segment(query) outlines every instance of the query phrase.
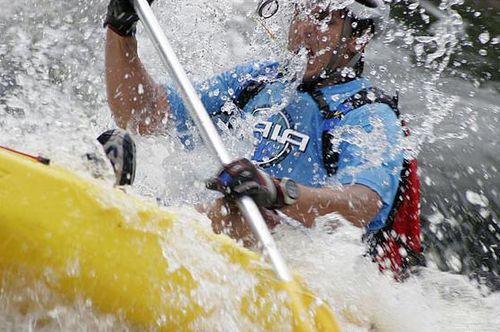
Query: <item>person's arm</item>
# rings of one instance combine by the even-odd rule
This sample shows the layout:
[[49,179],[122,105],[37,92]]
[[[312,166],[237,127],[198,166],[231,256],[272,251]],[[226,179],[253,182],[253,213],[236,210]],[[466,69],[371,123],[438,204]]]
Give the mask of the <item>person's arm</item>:
[[105,69],[108,100],[114,119],[119,127],[133,130],[141,134],[151,134],[159,129],[168,109],[167,95],[164,89],[153,81],[139,59],[137,51],[137,41],[135,37],[123,37],[108,28],[106,39]]
[[[149,75],[139,59],[137,51],[137,40],[135,39],[136,25],[139,19],[130,0],[110,0],[104,24],[107,28],[106,37],[105,60],[105,73],[108,102],[115,121],[119,127],[143,134],[149,134],[158,130],[169,106],[166,93],[163,88],[156,84]],[[150,5],[154,0],[148,0]]]
[[354,184],[355,185],[342,186],[338,189],[326,188],[313,188],[299,185],[300,195],[296,203],[290,206],[282,208],[280,211],[303,224],[307,227],[312,227],[316,218],[330,213],[337,212],[354,225],[358,227],[364,227],[377,215],[382,204],[378,194],[366,186]]

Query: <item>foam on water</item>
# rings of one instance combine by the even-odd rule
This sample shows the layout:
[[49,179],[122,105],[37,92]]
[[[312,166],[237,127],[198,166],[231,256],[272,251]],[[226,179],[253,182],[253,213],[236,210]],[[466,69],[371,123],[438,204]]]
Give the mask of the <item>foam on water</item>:
[[[0,2],[2,9],[0,28],[0,144],[51,157],[54,162],[83,172],[87,170],[84,155],[89,152],[100,153],[94,138],[104,129],[113,126],[106,102],[103,79],[103,55],[104,35],[101,22],[107,1],[59,1],[39,0],[34,3],[28,1]],[[500,294],[489,292],[464,276],[439,271],[434,263],[403,284],[395,283],[390,277],[379,274],[375,265],[362,256],[364,249],[360,242],[361,231],[331,215],[311,230],[283,224],[274,231],[279,247],[292,268],[299,273],[313,291],[333,305],[346,331],[496,331],[499,323]],[[468,82],[443,76],[460,37],[461,22],[452,8],[453,1],[444,1],[440,11],[446,19],[434,27],[440,37],[428,36],[393,25],[385,40],[377,42],[369,52],[366,72],[380,86],[390,91],[400,88],[401,100],[419,140],[412,143],[418,152],[437,141],[460,141],[488,124],[487,120],[476,119],[481,109],[496,115],[500,112],[492,91],[479,89]],[[170,262],[183,262],[183,253],[190,253],[192,269],[202,274],[225,271],[228,282],[225,290],[216,289],[207,281],[199,291],[199,302],[221,310],[211,321],[197,322],[196,329],[228,331],[249,328],[235,314],[230,294],[253,284],[249,277],[231,269],[225,260],[198,242],[192,230],[182,228],[183,222],[206,219],[189,206],[213,199],[217,195],[205,191],[203,181],[217,170],[216,162],[202,146],[190,153],[181,151],[171,131],[157,137],[137,137],[139,165],[134,193],[169,206],[177,206],[179,241],[172,247],[165,247],[164,253]],[[191,77],[199,80],[239,63],[262,57],[285,59],[286,15],[278,16],[264,28],[251,13],[256,1],[202,0],[180,3],[174,0],[165,0],[156,6],[161,22]],[[96,312],[88,301],[80,299],[70,303],[40,285],[23,288],[7,276],[0,286],[0,329],[21,331],[42,330],[92,330],[109,331],[134,329],[119,318]],[[139,29],[140,54],[157,80],[168,81],[153,48]],[[227,134],[226,142],[234,155],[243,156],[249,154],[249,146],[239,142],[239,137],[249,135],[243,130]],[[466,115],[470,125],[460,133],[443,125],[451,115]],[[485,204],[484,192],[463,192],[473,204]],[[435,212],[433,224],[449,222],[450,218]],[[434,174],[428,169],[424,172],[431,184]]]
[[[349,323],[358,322],[353,326],[348,324],[346,330],[356,330],[360,325],[367,330],[374,328],[379,331],[494,331],[499,321],[492,303],[498,304],[498,295],[484,296],[466,277],[441,272],[431,267],[423,269],[404,283],[395,283],[390,277],[377,273],[377,267],[362,256],[364,249],[359,242],[361,231],[343,223],[332,232],[325,232],[325,227],[330,228],[328,224],[333,218],[311,230],[297,230],[284,225],[277,233],[278,243],[287,260],[304,278],[312,289],[327,298]],[[348,319],[355,316],[355,320]]]

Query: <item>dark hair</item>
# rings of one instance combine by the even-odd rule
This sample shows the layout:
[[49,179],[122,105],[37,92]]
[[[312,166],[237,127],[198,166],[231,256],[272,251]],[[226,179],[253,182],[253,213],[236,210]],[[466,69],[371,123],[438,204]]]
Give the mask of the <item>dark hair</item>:
[[352,36],[357,37],[359,37],[363,35],[367,30],[371,33],[375,33],[375,25],[373,20],[371,19],[358,19],[351,15],[348,15],[348,19],[350,19],[350,23],[353,28],[352,32]]
[[354,37],[359,37],[363,35],[368,29],[370,33],[375,33],[375,22],[371,19],[359,19],[354,16],[353,13],[345,9],[342,9],[341,12],[342,17],[346,20],[348,20],[351,25],[352,29],[351,35]]

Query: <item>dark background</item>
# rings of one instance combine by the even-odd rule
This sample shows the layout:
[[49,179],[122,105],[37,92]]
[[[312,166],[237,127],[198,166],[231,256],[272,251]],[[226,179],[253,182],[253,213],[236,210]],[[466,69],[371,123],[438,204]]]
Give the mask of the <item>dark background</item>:
[[[451,6],[463,18],[465,27],[458,50],[454,52],[444,75],[473,83],[477,90],[471,87],[471,91],[464,92],[443,80],[443,92],[451,94],[465,94],[473,98],[461,98],[457,104],[457,110],[439,124],[434,133],[435,138],[457,135],[456,139],[439,140],[421,147],[422,151],[419,157],[422,175],[422,212],[424,240],[427,246],[427,257],[442,270],[465,274],[494,290],[500,290],[500,229],[499,225],[500,207],[500,115],[499,109],[500,73],[499,69],[500,47],[491,40],[500,37],[500,0],[464,0],[463,4]],[[394,6],[393,16],[409,29],[413,28],[422,33],[432,34],[432,24],[437,18],[431,16],[431,23],[425,23],[418,11],[409,9],[413,1],[402,0]],[[482,44],[477,37],[486,31],[490,34],[490,42]],[[428,3],[439,6],[440,0],[429,0]],[[482,197],[480,202],[475,201],[478,196]]]

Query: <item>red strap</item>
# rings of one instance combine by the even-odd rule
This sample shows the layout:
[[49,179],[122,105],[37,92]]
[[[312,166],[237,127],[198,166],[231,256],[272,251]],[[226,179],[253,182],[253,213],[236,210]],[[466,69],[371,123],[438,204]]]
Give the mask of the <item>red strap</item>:
[[2,146],[0,146],[0,148],[23,156],[34,160],[46,165],[49,165],[51,160],[40,156],[35,156],[24,153],[19,151]]
[[407,175],[402,186],[402,200],[394,216],[391,230],[386,230],[382,241],[378,243],[378,249],[374,258],[378,262],[380,271],[391,269],[397,280],[405,266],[405,259],[403,256],[403,250],[410,250],[417,255],[422,252],[420,221],[420,180],[417,171],[417,160],[410,160],[405,170]]

